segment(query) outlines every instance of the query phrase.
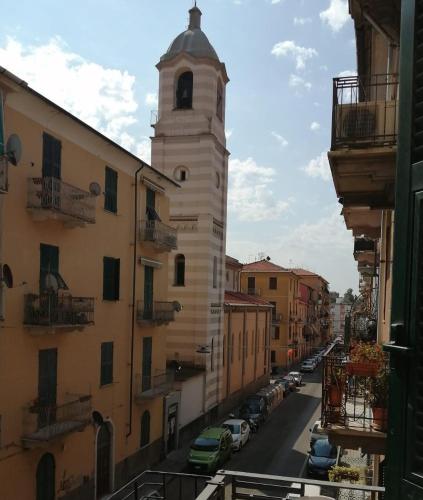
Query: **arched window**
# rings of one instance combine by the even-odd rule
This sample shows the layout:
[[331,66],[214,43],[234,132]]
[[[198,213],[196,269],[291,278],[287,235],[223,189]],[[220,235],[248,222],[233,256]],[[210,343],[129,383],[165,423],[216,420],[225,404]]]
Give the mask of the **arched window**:
[[54,456],[49,453],[45,453],[41,458],[38,464],[36,474],[36,500],[55,500],[55,463]]
[[97,498],[100,498],[104,495],[110,492],[111,488],[112,451],[112,434],[110,425],[106,422],[101,424],[97,437],[96,464],[96,490]]
[[177,286],[185,286],[185,259],[184,255],[180,254],[178,254],[175,258],[175,278],[174,285]]
[[193,73],[189,71],[181,74],[178,79],[177,83],[176,92],[176,109],[188,109],[192,108],[193,94]]
[[149,444],[150,442],[150,413],[148,410],[143,413],[141,420],[140,442],[140,446],[141,448]]
[[217,288],[217,258],[216,255],[213,259],[213,288]]
[[222,120],[223,116],[223,89],[221,81],[219,79],[217,87],[217,93],[216,112],[218,118]]

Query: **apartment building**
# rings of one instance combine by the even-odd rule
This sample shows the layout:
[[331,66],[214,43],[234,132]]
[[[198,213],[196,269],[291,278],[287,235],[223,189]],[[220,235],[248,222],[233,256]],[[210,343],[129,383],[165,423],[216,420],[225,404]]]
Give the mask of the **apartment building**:
[[177,248],[176,230],[169,226],[169,201],[167,191],[179,185],[148,165],[34,90],[4,68],[0,68],[0,141],[1,147],[0,242],[1,284],[0,363],[0,478],[2,500],[29,499],[75,499],[102,498],[133,474],[157,460],[163,449],[164,422],[163,418],[164,396],[171,389],[172,375],[166,371],[166,326],[173,322],[180,307],[168,293],[168,253]]

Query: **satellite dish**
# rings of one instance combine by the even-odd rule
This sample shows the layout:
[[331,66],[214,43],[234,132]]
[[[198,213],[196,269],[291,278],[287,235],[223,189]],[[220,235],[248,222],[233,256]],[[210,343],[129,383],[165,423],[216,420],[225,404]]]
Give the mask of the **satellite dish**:
[[6,285],[9,288],[13,288],[13,277],[12,272],[10,268],[7,264],[4,264],[2,270],[3,281]]
[[89,186],[89,192],[94,196],[99,196],[101,193],[101,189],[100,185],[96,182],[91,182]]
[[17,166],[21,159],[22,153],[22,146],[20,138],[17,134],[11,134],[8,139],[6,145],[6,154],[9,161],[12,165]]
[[209,354],[211,353],[210,348],[208,345],[201,345],[200,347],[199,345],[196,351],[196,352],[200,354]]
[[177,301],[173,301],[172,304],[173,310],[177,312],[180,312],[182,309],[182,305]]

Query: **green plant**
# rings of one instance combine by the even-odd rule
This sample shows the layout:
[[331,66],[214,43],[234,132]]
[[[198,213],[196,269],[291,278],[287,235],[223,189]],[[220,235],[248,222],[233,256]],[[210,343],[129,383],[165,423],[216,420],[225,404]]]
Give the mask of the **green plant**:
[[345,371],[342,367],[336,366],[332,366],[330,369],[330,383],[331,385],[335,385],[340,388],[344,387],[346,380],[346,376]]
[[384,368],[378,372],[378,375],[372,379],[370,384],[368,396],[368,402],[372,408],[386,408],[388,403],[389,381],[388,373]]
[[359,342],[351,348],[350,355],[351,362],[372,363],[382,364],[384,361],[384,354],[380,345],[372,343]]
[[338,465],[331,468],[328,473],[329,481],[334,482],[344,482],[346,481],[355,482],[359,481],[360,477],[360,469],[355,467],[341,466]]

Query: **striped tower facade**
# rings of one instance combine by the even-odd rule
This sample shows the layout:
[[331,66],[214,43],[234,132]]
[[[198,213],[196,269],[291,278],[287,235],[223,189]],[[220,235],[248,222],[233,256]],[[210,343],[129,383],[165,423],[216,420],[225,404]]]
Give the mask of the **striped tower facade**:
[[[183,309],[178,316],[178,320],[168,327],[167,358],[206,369],[206,382],[204,388],[204,410],[208,411],[219,403],[221,390],[224,320],[225,254],[227,207],[228,157],[225,134],[225,89],[228,79],[224,65],[216,58],[207,57],[207,53],[195,54],[182,50],[168,58],[163,58],[157,66],[159,70],[159,112],[152,144],[152,165],[178,182],[181,187],[170,192],[170,222],[178,231],[178,249],[170,255],[169,269],[170,295],[182,304]],[[177,105],[178,93],[178,81],[183,73],[192,72],[192,106],[181,110]],[[185,278],[183,286],[175,286],[175,259],[182,254],[185,259]],[[200,30],[198,9],[194,9],[198,25],[196,29]],[[199,346],[203,346],[204,353],[199,353]],[[191,24],[194,19],[191,9]]]

